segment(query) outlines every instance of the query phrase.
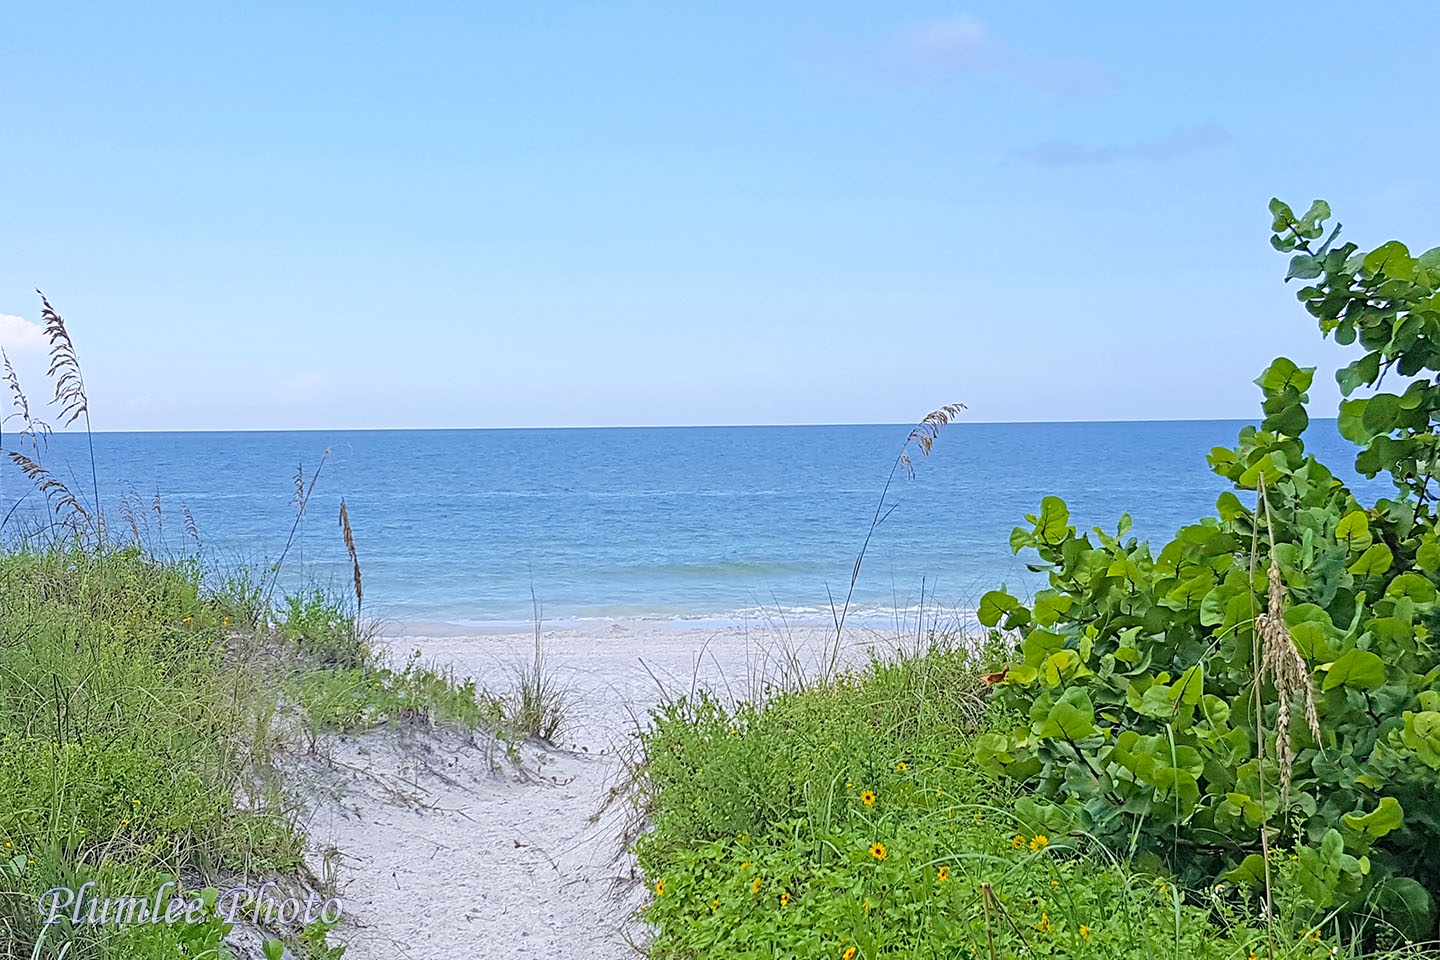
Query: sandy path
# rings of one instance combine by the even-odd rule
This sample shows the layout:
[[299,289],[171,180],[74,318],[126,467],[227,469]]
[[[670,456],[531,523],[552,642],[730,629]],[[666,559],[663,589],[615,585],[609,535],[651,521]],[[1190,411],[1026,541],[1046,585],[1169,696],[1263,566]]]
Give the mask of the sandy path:
[[[348,960],[534,957],[610,960],[636,957],[644,933],[631,916],[644,896],[618,841],[626,811],[622,804],[592,823],[608,792],[623,774],[622,757],[633,739],[634,725],[661,696],[704,684],[743,699],[754,684],[780,674],[780,656],[791,649],[813,664],[822,631],[792,631],[783,636],[755,628],[683,629],[641,622],[545,632],[546,659],[573,692],[573,720],[555,750],[524,747],[521,775],[486,740],[389,730],[329,742],[326,784],[307,825],[319,860],[327,847],[340,851],[330,858],[346,905],[347,923],[333,938],[349,945]],[[514,663],[533,654],[533,634],[473,634],[428,625],[391,637],[392,648],[402,657],[415,649],[496,691],[508,688]]]

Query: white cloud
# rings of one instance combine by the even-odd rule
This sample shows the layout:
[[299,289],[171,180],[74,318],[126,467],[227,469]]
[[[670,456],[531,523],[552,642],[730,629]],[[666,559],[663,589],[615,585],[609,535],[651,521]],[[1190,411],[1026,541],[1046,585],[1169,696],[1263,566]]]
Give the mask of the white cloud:
[[43,354],[47,348],[47,344],[42,327],[19,316],[0,313],[0,345],[11,357],[29,354]]
[[1007,80],[1048,93],[1078,95],[1101,92],[1113,86],[1113,77],[1109,69],[1099,62],[1084,59],[1046,56],[1025,52],[992,37],[985,23],[972,15],[963,13],[914,25],[901,31],[898,37],[898,54],[903,68],[935,82],[957,77],[985,77]]
[[1180,130],[1160,139],[1124,145],[1088,146],[1069,141],[1050,141],[1016,152],[1020,159],[1039,166],[1054,169],[1072,167],[1104,165],[1120,161],[1135,161],[1162,163],[1230,145],[1235,139],[1223,126],[1213,123]]

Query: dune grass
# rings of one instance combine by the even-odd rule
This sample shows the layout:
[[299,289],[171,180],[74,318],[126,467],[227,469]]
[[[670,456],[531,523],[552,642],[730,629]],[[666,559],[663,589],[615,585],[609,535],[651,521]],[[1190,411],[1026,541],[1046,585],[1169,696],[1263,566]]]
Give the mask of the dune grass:
[[[107,896],[152,896],[167,880],[192,893],[209,886],[277,880],[294,888],[316,887],[302,859],[304,840],[277,764],[277,751],[297,742],[297,733],[361,729],[389,722],[439,722],[474,728],[488,722],[486,700],[473,685],[412,661],[397,669],[387,665],[339,605],[314,592],[287,599],[274,618],[259,616],[252,579],[239,572],[209,589],[194,559],[157,560],[138,547],[105,547],[92,544],[0,550],[0,957],[149,958],[204,955],[217,949],[227,929],[217,916],[199,924],[43,925],[35,904],[43,890],[93,881]],[[303,956],[338,957],[320,929],[294,935],[290,946]]]
[[[41,933],[35,898],[49,888],[94,879],[116,893],[153,892],[164,880],[293,872],[300,862],[301,838],[274,799],[268,752],[270,732],[256,706],[268,696],[251,671],[225,668],[233,622],[223,603],[204,594],[194,564],[153,562],[138,550],[56,549],[0,552],[0,798],[0,834],[6,870],[0,909],[0,940],[10,955],[29,954]],[[67,943],[70,957],[174,955],[186,930],[154,928],[143,945],[109,931],[82,926],[50,929],[46,944],[58,952]]]
[[[1231,886],[1202,891],[1180,889],[1167,877],[1110,856],[1082,835],[1050,836],[1025,830],[1016,814],[1016,789],[982,773],[974,760],[974,739],[999,721],[986,698],[985,665],[1003,660],[954,635],[806,688],[779,693],[767,702],[727,704],[701,692],[659,708],[643,736],[634,797],[649,827],[634,848],[652,896],[642,914],[655,930],[650,955],[658,960],[723,956],[736,958],[1075,957],[1189,960],[1269,956],[1268,931],[1250,894]],[[1275,956],[1306,959],[1346,955],[1343,946],[1285,916],[1277,916]]]

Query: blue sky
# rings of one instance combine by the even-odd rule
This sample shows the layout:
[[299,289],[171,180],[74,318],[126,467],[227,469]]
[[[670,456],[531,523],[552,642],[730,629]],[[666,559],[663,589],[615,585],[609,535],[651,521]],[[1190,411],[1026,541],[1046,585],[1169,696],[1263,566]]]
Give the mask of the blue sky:
[[[1333,370],[1345,351],[1321,340],[1282,282],[1285,263],[1267,247],[1267,199],[1330,199],[1349,239],[1366,246],[1399,236],[1418,250],[1440,243],[1440,138],[1429,108],[1440,6],[1416,3],[1356,17],[1354,5],[774,3],[671,4],[5,5],[0,20],[0,316],[0,338],[38,395],[36,337],[39,286],[71,321],[100,429],[313,428],[912,421],[942,402],[964,400],[977,421],[1250,417],[1258,407],[1251,379],[1278,353]],[[1313,392],[1316,415],[1330,415],[1337,394],[1326,375]]]

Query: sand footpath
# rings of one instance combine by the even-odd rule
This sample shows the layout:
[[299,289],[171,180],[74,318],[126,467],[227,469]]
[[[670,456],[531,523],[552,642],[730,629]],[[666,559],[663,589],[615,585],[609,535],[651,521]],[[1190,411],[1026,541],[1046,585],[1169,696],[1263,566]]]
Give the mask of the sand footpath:
[[[307,823],[316,873],[331,872],[345,901],[346,923],[332,938],[348,945],[347,960],[533,957],[609,960],[638,957],[646,932],[632,917],[645,895],[620,840],[628,810],[623,802],[601,811],[612,788],[621,783],[637,726],[659,700],[701,686],[744,700],[768,677],[778,677],[794,655],[808,670],[823,657],[829,630],[737,626],[685,627],[664,622],[614,621],[544,630],[545,660],[571,692],[571,720],[554,748],[525,744],[518,771],[490,739],[412,730],[382,730],[355,737],[336,737],[323,744],[325,776],[316,779]],[[399,660],[414,652],[498,692],[512,687],[514,666],[534,653],[533,632],[485,632],[431,624],[392,626],[385,640]]]

